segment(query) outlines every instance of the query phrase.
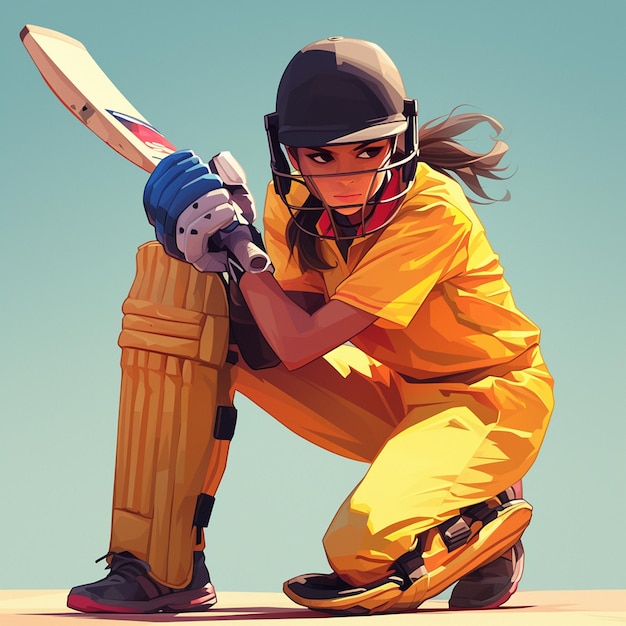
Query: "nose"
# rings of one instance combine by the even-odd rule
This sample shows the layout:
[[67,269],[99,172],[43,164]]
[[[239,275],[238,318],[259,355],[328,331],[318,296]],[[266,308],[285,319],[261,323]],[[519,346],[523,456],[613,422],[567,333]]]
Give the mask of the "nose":
[[337,181],[340,187],[347,188],[354,184],[354,180],[353,178],[349,178],[339,177]]

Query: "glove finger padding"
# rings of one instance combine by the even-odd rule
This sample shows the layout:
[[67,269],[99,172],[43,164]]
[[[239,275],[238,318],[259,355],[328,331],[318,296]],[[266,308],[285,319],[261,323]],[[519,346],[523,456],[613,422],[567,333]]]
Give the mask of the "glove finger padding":
[[184,253],[177,245],[176,238],[177,220],[181,214],[192,202],[210,192],[222,188],[222,182],[218,175],[211,172],[208,166],[199,159],[192,151],[182,150],[167,156],[157,166],[147,182],[144,192],[144,206],[150,223],[154,225],[157,238],[169,255],[182,260],[186,259]]
[[155,222],[154,216],[147,211],[153,207],[159,207],[161,198],[164,190],[178,177],[183,174],[187,168],[200,163],[199,157],[189,150],[174,152],[161,160],[152,173],[148,180],[144,189],[143,202],[150,222],[153,226]]
[[176,241],[178,249],[183,253],[186,260],[193,264],[204,255],[208,253],[209,238],[221,229],[227,227],[236,220],[236,211],[230,203],[230,194],[226,189],[222,188],[210,192],[199,198],[183,210],[176,223]]
[[195,166],[186,172],[183,178],[176,180],[176,185],[172,185],[171,194],[168,188],[164,194],[163,204],[171,206],[171,211],[169,212],[172,217],[177,212],[176,220],[182,211],[199,198],[210,192],[218,189],[222,187],[222,182],[217,176],[209,172],[205,164]]

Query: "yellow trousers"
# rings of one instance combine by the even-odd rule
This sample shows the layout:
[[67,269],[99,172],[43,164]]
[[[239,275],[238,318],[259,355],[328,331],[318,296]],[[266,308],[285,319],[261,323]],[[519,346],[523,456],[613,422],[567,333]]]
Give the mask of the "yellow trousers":
[[341,577],[355,585],[368,584],[386,575],[392,562],[413,547],[418,534],[459,513],[459,509],[488,499],[520,480],[535,460],[546,430],[553,405],[552,380],[536,348],[531,367],[499,377],[487,377],[475,383],[422,384],[410,383],[354,347],[346,345],[291,373],[282,365],[268,370],[252,371],[240,362],[236,368],[234,387],[296,434],[334,453],[371,464],[366,474],[343,503],[325,535],[324,546],[330,565]]
[[[152,563],[154,578],[176,588],[187,584],[191,575],[192,521],[195,500],[202,487],[213,496],[225,467],[228,442],[211,439],[213,415],[203,415],[200,397],[207,393],[206,407],[227,404],[237,390],[298,435],[334,453],[371,464],[365,476],[342,504],[324,537],[324,546],[331,568],[352,585],[368,584],[382,578],[396,559],[414,547],[417,535],[458,514],[460,508],[487,500],[522,479],[537,456],[553,408],[552,380],[536,347],[520,369],[488,376],[470,383],[411,383],[351,345],[342,346],[292,373],[283,366],[254,371],[240,358],[236,366],[225,362],[225,298],[217,276],[199,274],[189,266],[167,256],[155,241],[138,250],[138,275],[125,306],[125,329],[121,335],[123,392],[120,415],[111,549],[131,551]],[[160,465],[149,465],[132,473],[134,457],[147,448]],[[158,481],[167,476],[176,477],[170,500],[177,506],[164,503]],[[164,410],[171,405],[166,414],[180,424],[162,436]],[[156,373],[159,354],[175,369]],[[174,374],[179,370],[190,373],[180,383]],[[185,454],[186,444],[196,450],[195,456]],[[139,357],[147,364],[138,368]]]

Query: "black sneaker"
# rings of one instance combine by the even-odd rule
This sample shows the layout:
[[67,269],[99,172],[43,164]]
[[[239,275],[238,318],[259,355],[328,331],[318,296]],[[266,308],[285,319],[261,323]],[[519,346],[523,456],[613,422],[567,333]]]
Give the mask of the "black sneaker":
[[207,611],[217,600],[204,559],[204,553],[197,550],[194,554],[194,563],[192,579],[188,586],[182,589],[175,589],[162,585],[149,577],[150,565],[127,552],[114,553],[110,565],[106,568],[111,570],[105,578],[96,582],[72,588],[67,599],[67,606],[78,611],[98,613],[138,613]]
[[521,539],[510,549],[506,553],[480,568],[462,577],[456,584],[452,592],[449,602],[449,609],[490,609],[499,607],[511,597],[516,591],[523,572],[524,560],[524,552]]

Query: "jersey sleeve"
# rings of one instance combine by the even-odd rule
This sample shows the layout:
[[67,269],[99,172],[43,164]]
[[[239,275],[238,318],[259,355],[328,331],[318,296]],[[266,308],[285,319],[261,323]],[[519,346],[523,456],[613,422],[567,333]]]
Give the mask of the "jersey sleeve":
[[302,272],[299,266],[297,254],[290,251],[286,238],[286,228],[290,218],[290,214],[288,209],[274,190],[273,183],[269,183],[264,206],[263,222],[264,226],[264,239],[267,250],[275,269],[274,276],[285,291],[298,291],[320,293],[325,294],[324,282],[318,272],[310,271]]
[[471,221],[461,210],[444,203],[435,203],[429,206],[404,210],[397,217],[385,230],[349,276],[341,282],[331,299],[339,300],[377,316],[383,326],[393,328],[406,328],[426,298],[438,282],[462,270],[467,260],[467,245],[472,225]]

